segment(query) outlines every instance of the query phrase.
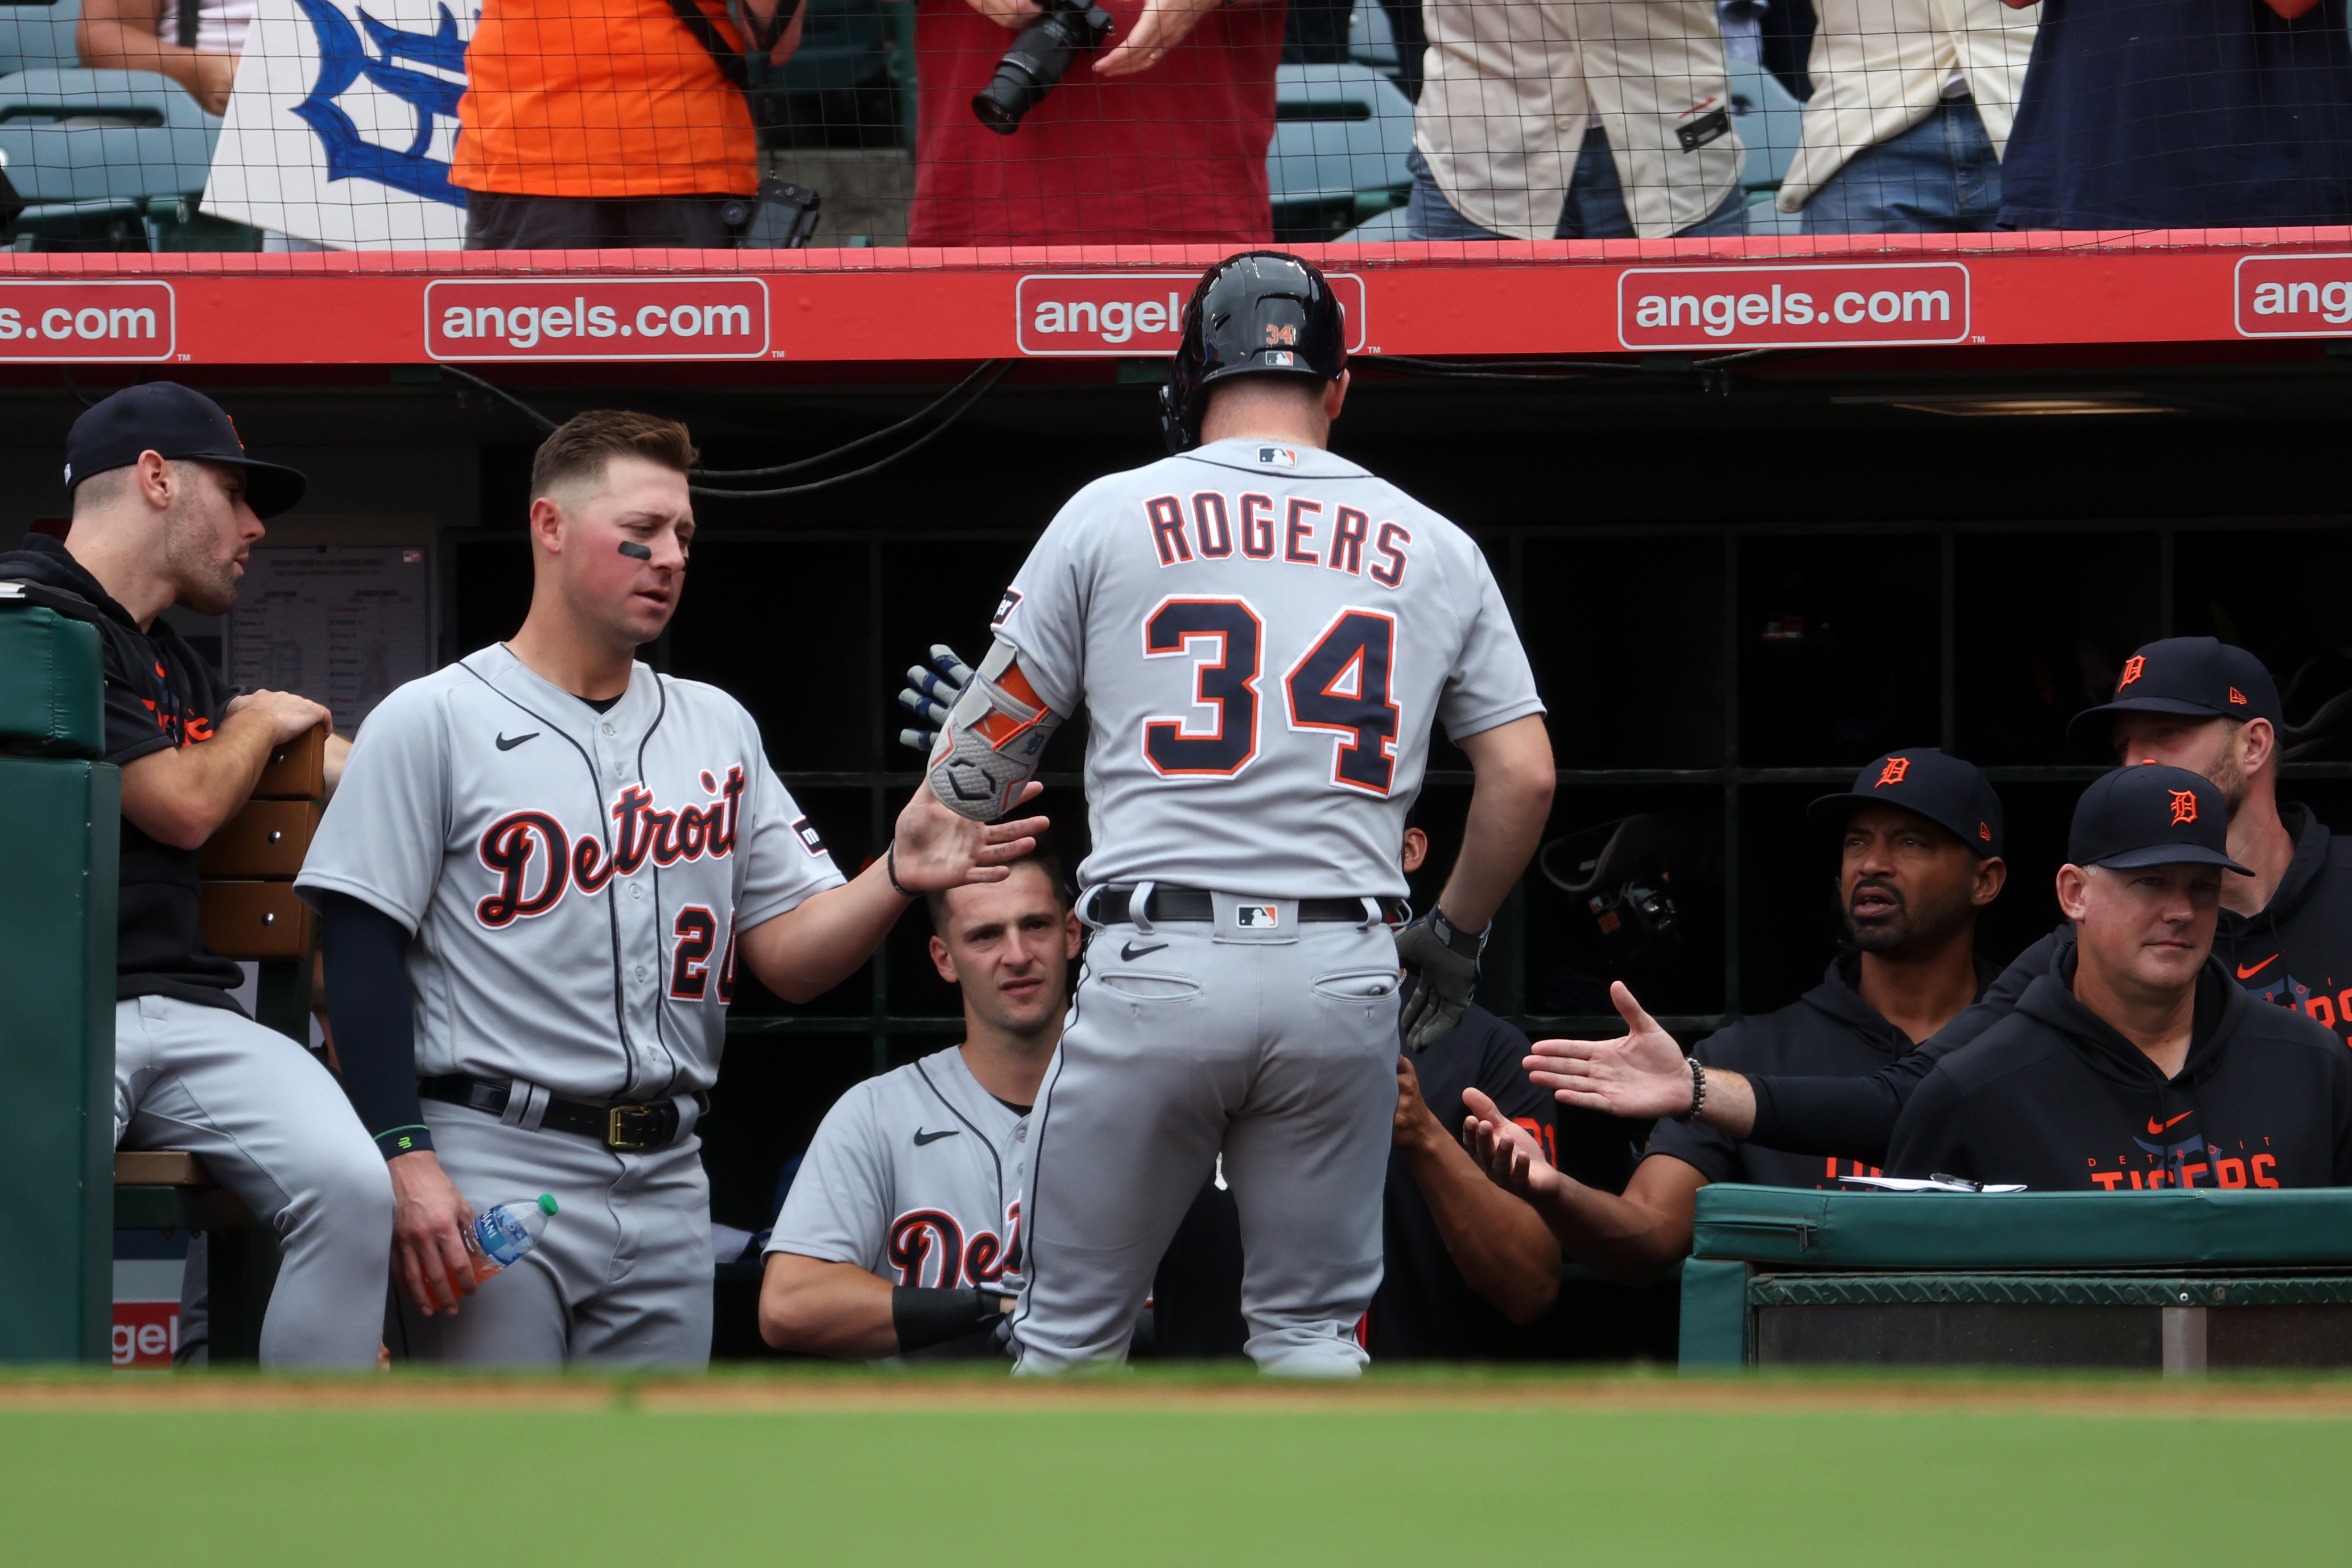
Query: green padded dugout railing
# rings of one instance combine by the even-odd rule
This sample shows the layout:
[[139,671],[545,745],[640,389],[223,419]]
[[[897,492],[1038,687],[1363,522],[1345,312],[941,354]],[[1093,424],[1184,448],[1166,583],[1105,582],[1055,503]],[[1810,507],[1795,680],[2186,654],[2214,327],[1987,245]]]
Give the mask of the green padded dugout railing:
[[1698,1194],[1693,1259],[1683,1276],[1681,1363],[1686,1373],[1748,1365],[1871,1364],[2147,1367],[2186,1375],[2214,1366],[2352,1366],[2352,1190],[1982,1194],[1844,1193],[1716,1184]]
[[0,1080],[9,1087],[9,1131],[0,1144],[0,1361],[110,1361],[112,1235],[111,1112],[120,772],[100,761],[100,648],[94,629],[16,598],[0,584],[0,821],[9,825],[9,873],[0,905],[0,947],[11,963],[6,1014],[0,1021]]

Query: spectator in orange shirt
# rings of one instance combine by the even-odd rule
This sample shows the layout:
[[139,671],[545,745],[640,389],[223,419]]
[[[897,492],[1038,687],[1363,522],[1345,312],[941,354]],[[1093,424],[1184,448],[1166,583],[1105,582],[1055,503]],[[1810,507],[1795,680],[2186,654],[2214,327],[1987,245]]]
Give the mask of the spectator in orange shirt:
[[[451,179],[468,193],[466,248],[733,247],[740,235],[721,211],[730,202],[756,195],[760,178],[754,129],[745,95],[720,68],[719,51],[742,55],[749,44],[721,3],[677,0],[702,18],[698,27],[667,0],[487,0],[467,55],[468,88],[459,105],[460,128]],[[744,0],[743,6],[775,64],[786,60],[799,42],[803,20],[796,0]]]

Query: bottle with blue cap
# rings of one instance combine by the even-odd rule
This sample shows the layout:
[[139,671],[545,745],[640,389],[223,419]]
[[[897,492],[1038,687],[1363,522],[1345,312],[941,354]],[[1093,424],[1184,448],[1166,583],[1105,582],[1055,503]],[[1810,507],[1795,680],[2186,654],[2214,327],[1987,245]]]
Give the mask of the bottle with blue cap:
[[497,1205],[478,1216],[466,1234],[477,1284],[518,1262],[535,1247],[550,1219],[558,1213],[558,1204],[551,1194],[541,1194],[536,1200],[513,1200]]

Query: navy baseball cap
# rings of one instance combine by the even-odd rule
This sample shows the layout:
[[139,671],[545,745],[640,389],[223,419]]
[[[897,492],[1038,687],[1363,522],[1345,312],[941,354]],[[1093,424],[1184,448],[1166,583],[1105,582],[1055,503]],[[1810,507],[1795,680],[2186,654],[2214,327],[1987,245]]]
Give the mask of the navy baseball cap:
[[1808,807],[1807,819],[1815,828],[1841,830],[1854,810],[1869,805],[1890,805],[1910,811],[1948,829],[1982,858],[1998,858],[2003,854],[2004,823],[2001,804],[1990,781],[1977,766],[1931,746],[1895,751],[1874,761],[1857,773],[1851,792],[1817,797]]
[[97,403],[78,418],[69,432],[64,480],[69,494],[90,476],[135,464],[143,451],[152,450],[167,459],[208,461],[240,467],[247,476],[247,500],[257,516],[267,520],[297,505],[308,486],[305,476],[293,468],[250,459],[229,416],[208,396],[175,383],[154,382],[124,389]]
[[2185,863],[2214,864],[2242,876],[2254,873],[2230,858],[2225,847],[2229,812],[2220,791],[2200,773],[2163,764],[2148,763],[2117,769],[2093,782],[2077,803],[2070,831],[2067,859],[2074,865],[2125,868]]
[[2114,715],[2133,712],[2169,713],[2202,718],[2267,719],[2275,726],[2283,725],[2283,707],[2273,677],[2254,655],[2210,637],[2167,638],[2143,646],[2125,663],[2110,702],[2078,712],[2068,725],[2068,739],[2077,746],[2106,742]]

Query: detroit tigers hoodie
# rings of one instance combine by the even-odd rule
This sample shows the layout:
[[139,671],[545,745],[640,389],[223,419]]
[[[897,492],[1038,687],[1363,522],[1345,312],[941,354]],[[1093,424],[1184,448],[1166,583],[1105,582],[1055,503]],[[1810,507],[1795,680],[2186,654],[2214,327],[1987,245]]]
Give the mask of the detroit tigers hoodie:
[[2021,1183],[2035,1190],[2136,1191],[2168,1187],[2312,1187],[2352,1184],[2352,1056],[2324,1026],[2294,1010],[2264,1004],[2235,983],[2222,959],[2211,957],[2199,974],[2190,1050],[2181,1071],[2168,1080],[2146,1055],[2073,995],[2078,950],[2069,932],[2060,938],[2051,970],[2029,985],[2011,1016],[1938,1063],[1912,1095],[1893,1133],[1887,1169],[1899,1176],[1951,1174],[1988,1183]]

